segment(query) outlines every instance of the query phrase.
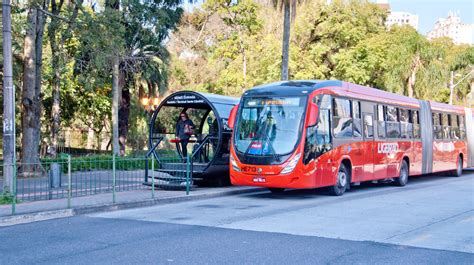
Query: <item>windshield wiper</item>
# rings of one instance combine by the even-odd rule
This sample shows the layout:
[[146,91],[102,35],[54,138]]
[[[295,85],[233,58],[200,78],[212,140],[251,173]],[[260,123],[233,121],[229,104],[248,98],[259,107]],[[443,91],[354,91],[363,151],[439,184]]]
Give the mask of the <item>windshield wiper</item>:
[[[274,148],[269,138],[268,133],[265,133],[265,142],[270,148],[274,159],[278,162],[280,162],[280,160],[274,149]],[[263,145],[262,147],[262,154],[263,152]]]

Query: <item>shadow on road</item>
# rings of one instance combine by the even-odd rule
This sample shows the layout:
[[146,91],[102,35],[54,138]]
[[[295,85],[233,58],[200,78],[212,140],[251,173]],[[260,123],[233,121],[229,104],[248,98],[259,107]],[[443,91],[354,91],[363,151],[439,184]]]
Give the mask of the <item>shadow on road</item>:
[[[306,200],[313,199],[317,197],[324,197],[328,196],[332,197],[326,188],[318,188],[314,189],[293,189],[285,190],[285,192],[280,193],[264,192],[242,195],[242,197],[245,197],[257,199],[292,200]],[[407,187],[423,184],[432,183],[436,183],[436,182],[450,179],[457,180],[457,179],[461,180],[467,178],[474,177],[474,169],[468,169],[463,171],[462,177],[456,178],[446,173],[426,174],[428,175],[416,176],[410,177]],[[351,189],[346,192],[355,193],[378,189],[377,190],[398,188],[402,189],[405,187],[395,187],[391,181],[379,181],[376,183],[370,182],[363,182],[357,186],[351,186]]]

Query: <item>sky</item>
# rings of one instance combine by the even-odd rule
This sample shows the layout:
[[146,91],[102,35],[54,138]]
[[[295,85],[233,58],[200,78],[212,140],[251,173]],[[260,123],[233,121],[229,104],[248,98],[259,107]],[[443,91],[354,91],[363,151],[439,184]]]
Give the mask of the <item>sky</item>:
[[397,0],[388,0],[392,11],[401,11],[419,15],[419,22],[418,31],[423,34],[425,34],[431,30],[438,18],[447,17],[449,10],[457,13],[463,23],[470,24],[474,24],[474,0]]
[[[438,18],[447,17],[449,11],[457,12],[460,17],[462,22],[468,24],[474,24],[474,0],[368,0],[374,2],[387,2],[390,4],[392,11],[396,11],[407,12],[419,15],[419,26],[418,31],[423,34],[425,34],[431,30]],[[185,4],[185,9],[190,10],[194,6],[199,6],[204,0],[195,0],[196,4]]]

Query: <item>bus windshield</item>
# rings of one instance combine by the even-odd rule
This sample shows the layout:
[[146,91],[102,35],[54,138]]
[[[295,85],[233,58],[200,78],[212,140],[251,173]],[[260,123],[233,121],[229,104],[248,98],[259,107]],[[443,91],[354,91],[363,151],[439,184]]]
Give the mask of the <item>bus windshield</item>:
[[234,137],[236,150],[242,153],[260,156],[267,156],[271,155],[275,156],[284,155],[292,152],[296,146],[301,129],[306,102],[305,97],[260,97],[256,98],[244,98],[241,111],[235,128],[237,129]]

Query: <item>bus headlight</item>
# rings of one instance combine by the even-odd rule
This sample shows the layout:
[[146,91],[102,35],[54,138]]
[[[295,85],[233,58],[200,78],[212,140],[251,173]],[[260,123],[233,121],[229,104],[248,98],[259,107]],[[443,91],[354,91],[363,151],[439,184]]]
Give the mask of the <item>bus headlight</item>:
[[301,156],[301,154],[297,154],[294,158],[292,158],[286,166],[280,173],[280,174],[284,174],[292,172],[296,166]]
[[230,156],[230,160],[232,167],[235,171],[239,172],[241,171],[234,158],[231,152]]

